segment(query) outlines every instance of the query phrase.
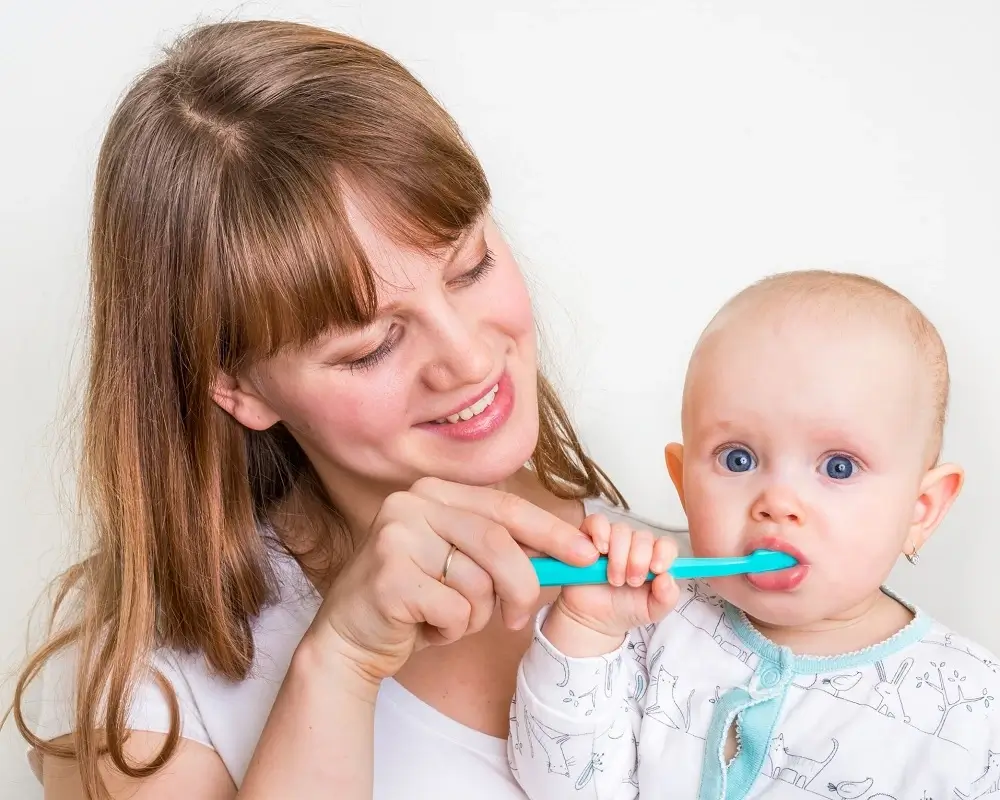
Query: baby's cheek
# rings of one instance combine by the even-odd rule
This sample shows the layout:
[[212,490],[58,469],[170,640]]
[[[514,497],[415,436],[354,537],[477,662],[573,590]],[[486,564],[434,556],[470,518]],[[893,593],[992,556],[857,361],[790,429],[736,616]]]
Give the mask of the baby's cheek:
[[720,480],[715,475],[695,473],[685,483],[686,507],[693,540],[697,537],[699,549],[712,556],[730,556],[742,547],[749,515],[747,500],[743,491],[731,481]]
[[723,504],[717,504],[706,498],[706,500],[689,506],[689,523],[692,547],[698,557],[718,557],[734,555],[740,546],[741,526],[738,519],[734,519]]

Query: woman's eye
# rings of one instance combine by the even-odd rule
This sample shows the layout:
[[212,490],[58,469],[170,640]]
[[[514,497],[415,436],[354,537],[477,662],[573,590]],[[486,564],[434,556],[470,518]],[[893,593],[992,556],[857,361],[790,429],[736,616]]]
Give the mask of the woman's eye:
[[858,468],[857,463],[849,457],[844,455],[833,455],[824,461],[823,465],[823,469],[826,475],[831,478],[837,480],[843,480],[852,477]]
[[372,369],[390,355],[399,341],[402,334],[396,327],[390,330],[388,335],[378,347],[364,356],[351,360],[345,364],[352,373],[356,371],[364,371]]
[[729,447],[720,452],[718,458],[720,464],[728,470],[735,473],[745,472],[753,469],[756,465],[753,455],[748,449],[741,447]]
[[483,259],[471,270],[456,278],[453,282],[463,286],[471,285],[484,279],[489,273],[495,265],[495,260],[492,251],[487,249]]

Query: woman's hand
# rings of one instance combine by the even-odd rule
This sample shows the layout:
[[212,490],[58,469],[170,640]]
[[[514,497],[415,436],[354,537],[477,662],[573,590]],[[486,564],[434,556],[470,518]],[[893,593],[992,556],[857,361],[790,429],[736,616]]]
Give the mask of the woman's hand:
[[431,644],[452,642],[483,629],[491,619],[498,600],[505,625],[518,630],[530,621],[539,597],[540,585],[525,550],[537,551],[581,567],[593,563],[599,554],[591,538],[569,523],[513,494],[429,478],[419,480],[410,490],[387,497],[364,544],[334,582],[314,623],[314,633],[327,639],[375,684],[398,671],[414,651]]

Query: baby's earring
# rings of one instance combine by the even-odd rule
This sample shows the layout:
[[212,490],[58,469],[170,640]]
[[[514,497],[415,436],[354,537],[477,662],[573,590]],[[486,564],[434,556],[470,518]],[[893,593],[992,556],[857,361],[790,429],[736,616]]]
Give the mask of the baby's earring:
[[911,565],[916,565],[919,561],[919,555],[915,546],[909,553],[905,553],[904,555]]

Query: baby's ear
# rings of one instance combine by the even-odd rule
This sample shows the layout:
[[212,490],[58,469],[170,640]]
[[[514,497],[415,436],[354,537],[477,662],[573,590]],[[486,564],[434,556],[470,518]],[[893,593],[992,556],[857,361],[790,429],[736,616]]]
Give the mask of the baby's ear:
[[665,449],[665,458],[667,469],[683,508],[685,507],[685,500],[683,486],[683,445],[678,443],[669,443]]
[[935,531],[958,496],[964,483],[964,471],[959,465],[947,463],[936,466],[927,472],[922,480],[915,506],[909,534],[905,546],[904,555],[913,555],[918,552]]

